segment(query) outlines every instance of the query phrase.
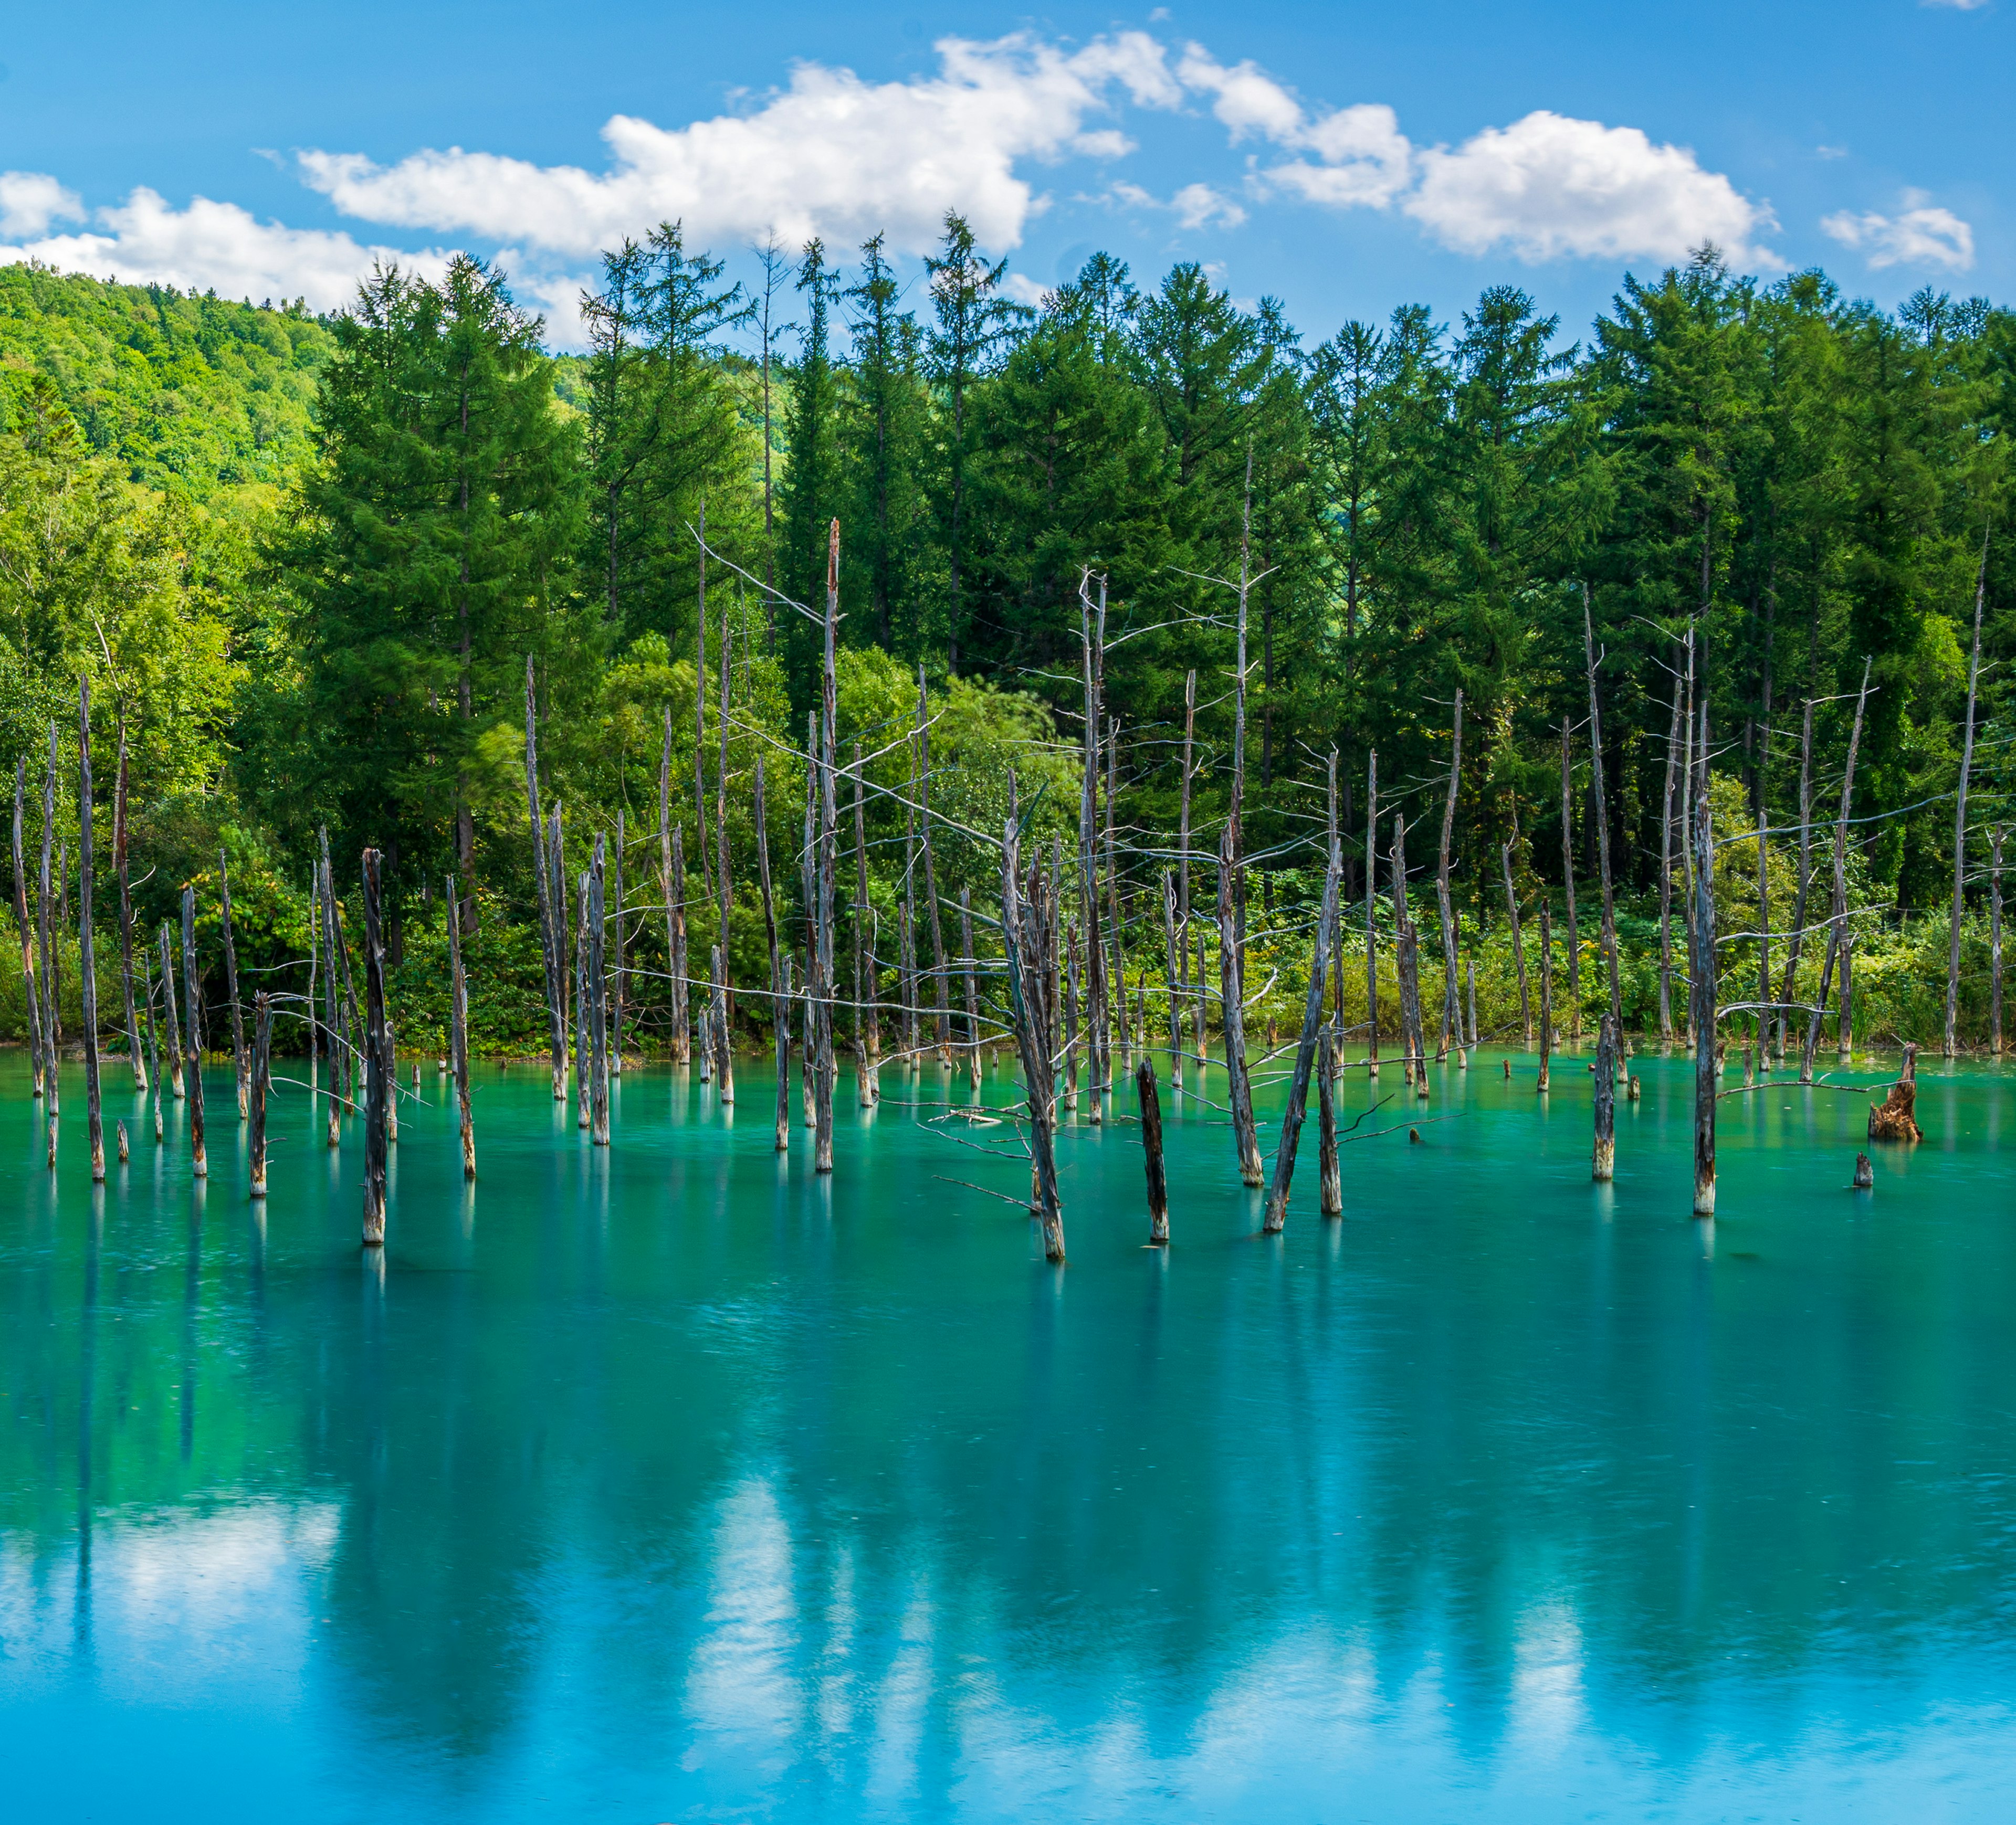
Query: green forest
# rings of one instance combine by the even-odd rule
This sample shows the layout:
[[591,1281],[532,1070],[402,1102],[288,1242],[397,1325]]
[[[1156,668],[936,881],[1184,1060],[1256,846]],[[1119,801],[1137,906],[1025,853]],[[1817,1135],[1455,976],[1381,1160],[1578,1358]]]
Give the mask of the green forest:
[[[526,677],[535,685],[539,791],[562,809],[568,878],[607,847],[626,1044],[661,1056],[671,1039],[661,776],[697,956],[727,906],[736,984],[769,981],[764,841],[787,949],[800,944],[807,716],[819,707],[820,627],[837,524],[842,952],[859,939],[886,1004],[918,900],[915,794],[926,777],[934,825],[938,940],[952,956],[999,950],[998,851],[1011,798],[1048,842],[1078,843],[1084,751],[1085,603],[1102,603],[1111,903],[1152,1012],[1169,975],[1165,875],[1208,925],[1238,754],[1249,1029],[1299,1020],[1308,934],[1334,814],[1359,959],[1339,1006],[1364,1020],[1366,931],[1392,983],[1389,905],[1366,908],[1367,791],[1375,770],[1382,897],[1397,814],[1404,868],[1432,899],[1460,696],[1449,878],[1486,1031],[1517,1037],[1530,972],[1549,970],[1557,1021],[1579,1035],[1607,1002],[1597,951],[1598,877],[1614,870],[1625,1023],[1641,1034],[1686,1020],[1681,839],[1696,732],[1706,729],[1724,1001],[1758,1000],[1759,931],[1826,919],[1836,819],[1854,738],[1844,835],[1856,1031],[1870,1044],[1940,1038],[1956,880],[1961,882],[1958,1037],[1990,1042],[1991,930],[2011,801],[2011,429],[2016,425],[2016,315],[1927,290],[1893,312],[1845,296],[1822,272],[1768,282],[1733,273],[1712,248],[1680,268],[1620,278],[1610,311],[1578,334],[1506,284],[1445,322],[1425,307],[1345,325],[1325,341],[1235,301],[1194,264],[1144,275],[1103,255],[1029,308],[956,217],[914,278],[878,240],[770,254],[738,285],[673,224],[604,254],[578,353],[513,302],[507,273],[458,256],[437,278],[381,270],[350,309],[241,303],[0,267],[0,726],[23,808],[14,854],[17,913],[30,921],[56,729],[57,892],[71,934],[65,1031],[74,1035],[78,692],[88,682],[97,787],[103,1018],[117,1024],[117,895],[106,887],[115,752],[124,732],[135,918],[151,933],[192,883],[214,976],[220,859],[228,859],[239,970],[256,987],[300,988],[309,945],[309,879],[326,830],[340,890],[380,850],[401,1037],[434,1046],[447,1017],[445,894],[465,895],[476,1042],[492,1053],[538,1049],[546,1032],[527,783]],[[20,977],[0,978],[0,1031],[24,1030]],[[1794,1002],[1817,992],[1821,945],[1807,938]],[[760,992],[736,1017],[752,1039],[769,1020]]]

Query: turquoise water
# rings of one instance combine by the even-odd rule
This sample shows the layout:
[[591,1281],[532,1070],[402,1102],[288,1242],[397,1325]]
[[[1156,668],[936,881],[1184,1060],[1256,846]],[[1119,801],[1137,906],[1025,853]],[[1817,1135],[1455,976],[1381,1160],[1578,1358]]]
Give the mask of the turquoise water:
[[1215,1110],[1169,1116],[1173,1247],[1149,1251],[1136,1132],[1078,1130],[1060,1141],[1070,1265],[1049,1269],[1024,1215],[944,1178],[1025,1193],[1026,1168],[982,1153],[1006,1131],[942,1121],[945,1079],[885,1073],[884,1105],[864,1121],[842,1083],[835,1175],[816,1181],[801,1128],[787,1162],[771,1151],[771,1082],[746,1065],[729,1116],[695,1081],[652,1070],[621,1080],[613,1150],[590,1150],[531,1067],[478,1073],[479,1185],[466,1190],[437,1076],[403,1109],[383,1270],[358,1251],[361,1131],[332,1157],[298,1091],[278,1093],[268,1209],[248,1204],[227,1072],[209,1078],[212,1179],[200,1190],[122,1087],[134,1160],[93,1193],[74,1071],[53,1176],[18,1054],[0,1074],[0,1728],[13,1817],[211,1821],[1140,1820],[1982,1820],[2016,1812],[2016,1205],[2007,1167],[2013,1080],[1981,1070],[1921,1080],[1922,1146],[1879,1150],[1874,1194],[1848,1191],[1863,1102],[1790,1086],[1724,1103],[1719,1219],[1689,1219],[1688,1061],[1640,1060],[1646,1100],[1620,1106],[1615,1187],[1588,1181],[1589,1079],[1566,1059],[1545,1102],[1491,1056],[1362,1123],[1431,1122],[1345,1149],[1345,1221],[1319,1219],[1312,1124],[1285,1237],[1265,1240]]

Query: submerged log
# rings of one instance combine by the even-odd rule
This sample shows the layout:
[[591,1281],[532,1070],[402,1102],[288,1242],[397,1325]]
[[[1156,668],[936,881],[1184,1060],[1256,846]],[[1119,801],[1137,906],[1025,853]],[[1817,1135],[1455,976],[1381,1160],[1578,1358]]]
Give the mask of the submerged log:
[[367,1248],[384,1245],[388,1148],[388,1117],[392,1087],[386,1010],[379,851],[366,848],[362,859],[365,934],[365,966],[366,991],[365,1070],[365,1153],[363,1188],[362,1244]]
[[1145,1051],[1136,1068],[1136,1085],[1144,1149],[1147,1193],[1150,1221],[1150,1245],[1166,1245],[1169,1240],[1168,1213],[1158,1087],[1153,1057]]

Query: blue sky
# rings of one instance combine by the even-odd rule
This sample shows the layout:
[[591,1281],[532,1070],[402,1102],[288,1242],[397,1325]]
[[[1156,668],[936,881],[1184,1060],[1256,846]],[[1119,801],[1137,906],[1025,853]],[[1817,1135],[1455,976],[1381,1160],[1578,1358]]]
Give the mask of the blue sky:
[[2006,126],[2016,0],[1962,5],[1878,0],[1650,8],[1421,0],[1408,8],[1292,4],[1022,13],[992,5],[350,5],[340,11],[193,2],[180,9],[16,7],[0,38],[0,257],[335,306],[380,249],[427,265],[458,246],[501,255],[563,342],[598,247],[671,215],[747,272],[742,250],[769,232],[794,244],[813,231],[846,250],[878,227],[910,264],[947,207],[961,207],[1031,293],[1103,246],[1151,280],[1178,258],[1201,260],[1240,299],[1277,294],[1310,340],[1414,299],[1453,319],[1485,283],[1521,283],[1579,336],[1628,269],[1650,273],[1711,236],[1759,275],[1823,264],[1848,292],[1891,304],[1923,284],[2008,301],[2016,292],[2016,221]]

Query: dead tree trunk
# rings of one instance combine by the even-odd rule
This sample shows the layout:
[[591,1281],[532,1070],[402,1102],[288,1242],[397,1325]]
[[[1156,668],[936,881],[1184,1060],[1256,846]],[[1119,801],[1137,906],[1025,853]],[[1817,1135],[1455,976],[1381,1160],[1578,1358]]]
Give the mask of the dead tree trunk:
[[967,1049],[970,1086],[977,1095],[982,1085],[981,1039],[977,988],[975,945],[969,890],[963,886],[960,891],[962,965],[967,1031]]
[[134,962],[132,918],[128,850],[128,774],[127,745],[123,717],[120,721],[117,772],[115,791],[113,844],[115,867],[119,884],[122,984],[125,1028],[136,1090],[144,1093],[149,1087],[149,1073],[142,1056],[140,1028],[137,1017],[133,975]]
[[563,977],[560,934],[565,925],[561,912],[565,893],[560,878],[551,875],[538,782],[536,697],[533,658],[528,653],[526,662],[525,700],[525,760],[529,826],[533,850],[543,964],[548,1007],[554,1100],[563,1102],[566,1097],[567,1047]]
[[[1177,979],[1192,1010],[1192,1031],[1202,1058],[1207,988],[1200,974],[1193,998],[1189,992],[1190,936],[1192,916],[1190,836],[1197,675],[1193,668],[1186,672],[1185,687],[1185,725],[1180,787],[1175,930]],[[1180,1073],[1180,1058],[1172,1063],[1175,1071]]]
[[228,998],[230,1005],[236,1098],[240,1120],[247,1119],[249,1094],[249,1063],[247,1054],[236,962],[235,940],[229,897],[227,853],[220,848],[221,924]]
[[1615,1176],[1615,1096],[1617,1069],[1618,1035],[1615,1024],[1606,1013],[1600,1020],[1593,1088],[1594,1135],[1592,1176],[1594,1181],[1608,1182]]
[[674,1063],[689,1065],[691,1053],[682,845],[679,833],[671,828],[669,813],[670,773],[672,733],[670,707],[663,711],[663,742],[659,779],[659,834],[661,891],[664,905],[668,982],[669,1049]]
[[99,1069],[97,999],[92,907],[93,877],[93,794],[90,749],[88,679],[81,682],[79,707],[79,812],[80,815],[79,916],[81,1018],[89,1152],[93,1182],[103,1183],[106,1174]]
[[182,903],[182,947],[185,988],[186,1073],[193,1176],[207,1178],[204,1097],[201,1068],[203,1028],[200,981],[196,966],[194,934],[194,894],[193,887],[184,887]]
[[[1117,761],[1120,726],[1117,717],[1107,720],[1105,747],[1107,777],[1104,812],[1104,867],[1111,962],[1107,974],[1109,1006],[1117,1013],[1116,1026],[1123,1060],[1132,1053],[1132,1038],[1128,1011],[1124,933],[1118,878],[1118,855],[1114,824],[1117,792]],[[1106,1080],[1109,1085],[1114,1082],[1109,1058]],[[1101,627],[1104,621],[1102,587]]]
[[592,1131],[594,1074],[592,1053],[592,995],[589,958],[590,915],[590,876],[584,871],[577,880],[575,918],[573,1025],[577,1130]]
[[1770,940],[1771,934],[1768,846],[1769,830],[1767,810],[1759,803],[1757,844],[1757,880],[1759,1008],[1755,1024],[1759,1064],[1767,1073],[1769,1067],[1769,1027],[1771,990]]
[[1800,1081],[1802,1085],[1813,1083],[1814,1063],[1829,997],[1833,970],[1846,933],[1845,847],[1855,772],[1866,704],[1870,663],[1867,659],[1851,733],[1833,845],[1831,914],[1828,938],[1818,992],[1809,1018],[1802,1064]]
[[1537,1092],[1546,1094],[1550,1090],[1550,1067],[1553,1035],[1552,970],[1550,908],[1544,898],[1539,907],[1541,941],[1540,1020],[1540,1047],[1536,1085]]
[[[1324,1218],[1341,1218],[1343,1211],[1335,1110],[1334,1087],[1337,1074],[1337,1048],[1333,1035],[1326,1034],[1320,1046],[1317,1063],[1320,1193],[1320,1212]],[[1335,960],[1341,968],[1341,950]]]
[[1575,889],[1575,848],[1573,837],[1570,731],[1568,719],[1564,717],[1561,732],[1561,837],[1567,929],[1568,984],[1571,1035],[1579,1044],[1582,1034],[1582,1008],[1579,980],[1579,936]]
[[1621,981],[1615,927],[1609,830],[1603,768],[1603,741],[1597,686],[1597,661],[1594,652],[1589,587],[1585,582],[1582,589],[1585,627],[1585,653],[1589,704],[1593,805],[1597,825],[1602,903],[1602,942],[1607,961],[1611,1019],[1619,1034],[1622,1031]]
[[1229,820],[1220,843],[1218,911],[1219,930],[1222,1016],[1233,1121],[1241,1181],[1250,1188],[1258,1188],[1263,1182],[1263,1169],[1255,1129],[1244,1038],[1242,993],[1236,921],[1234,832]]
[[1700,710],[1699,773],[1693,797],[1693,902],[1690,1020],[1695,1042],[1694,1178],[1694,1213],[1697,1218],[1713,1215],[1715,1203],[1715,1116],[1717,1078],[1717,972],[1712,818],[1708,778],[1708,735],[1707,706],[1705,697]]
[[47,1109],[52,1116],[59,1113],[60,1026],[59,959],[57,956],[58,927],[54,910],[51,873],[54,836],[57,740],[54,722],[49,727],[49,754],[45,779],[38,904],[38,960],[41,973],[42,1049],[46,1064],[45,1090]]
[[856,865],[855,900],[851,922],[855,947],[855,992],[860,1106],[872,1107],[879,1102],[880,1019],[874,913],[869,890],[865,812],[865,781],[859,740],[854,743],[853,817]]
[[1056,1265],[1065,1261],[1065,1245],[1057,1178],[1053,1139],[1055,1082],[1049,1021],[1042,1006],[1045,943],[1038,926],[1040,914],[1025,895],[1021,877],[1018,827],[1013,816],[1005,820],[1003,851],[1002,924],[1011,1013],[1026,1087],[1030,1123],[1030,1147],[1038,1216],[1041,1223],[1046,1259]]
[[477,1176],[473,1136],[468,1035],[467,983],[461,941],[459,908],[455,880],[451,876],[447,883],[448,930],[451,972],[450,1059],[458,1102],[464,1179],[473,1181]]
[[624,871],[626,817],[623,808],[617,808],[614,841],[610,857],[610,898],[613,909],[610,920],[610,1068],[612,1076],[620,1078],[622,1072],[624,1019],[626,997],[627,956]]
[[1157,1076],[1152,1055],[1144,1052],[1136,1068],[1136,1087],[1143,1142],[1147,1193],[1150,1222],[1150,1245],[1166,1246],[1169,1240],[1168,1208],[1164,1161],[1161,1118]]
[[950,1067],[950,1035],[949,983],[936,879],[930,806],[930,732],[923,666],[920,661],[918,668],[918,699],[916,735],[919,755],[918,795],[921,843],[925,876],[925,897],[931,941],[936,1017],[936,1046],[940,1064]]
[[589,873],[587,917],[589,954],[589,1086],[591,1145],[605,1146],[610,1144],[606,920],[606,857],[603,837],[598,832],[593,846]]
[[1302,1122],[1306,1111],[1310,1077],[1321,1035],[1327,974],[1337,920],[1341,864],[1341,851],[1333,845],[1327,865],[1324,893],[1312,948],[1304,1017],[1294,1070],[1277,1144],[1273,1184],[1265,1204],[1263,1233],[1280,1234],[1283,1228]]
[[170,1076],[173,1096],[178,1100],[185,1099],[186,1090],[181,1024],[175,986],[175,959],[174,941],[169,922],[163,920],[157,936],[164,973],[164,1022],[170,1061]]
[[1811,758],[1814,704],[1809,698],[1804,705],[1799,784],[1798,879],[1777,1017],[1777,1052],[1782,1065],[1787,1050],[1789,1016],[1804,938],[1811,876]]
[[1991,1056],[1999,1059],[2003,1054],[2003,906],[2002,880],[2004,830],[1998,826],[1991,836],[1990,912],[1990,1004],[1989,1039]]
[[1967,812],[1975,729],[1975,716],[1988,548],[1985,534],[1975,597],[1963,750],[1956,801],[1953,877],[1943,1031],[1943,1053],[1950,1059],[1957,1051],[1957,1022],[1962,920],[1964,913],[1967,836]]
[[1679,682],[1676,678],[1670,718],[1663,793],[1660,869],[1659,963],[1660,1029],[1662,1042],[1672,1039],[1672,945],[1671,931],[1671,910],[1676,775],[1679,758],[1682,697]]
[[44,1028],[38,983],[37,948],[30,923],[27,896],[23,838],[25,794],[25,758],[18,758],[13,826],[13,857],[15,909],[21,952],[24,991],[25,1021],[30,1043],[34,1097],[43,1097],[45,1078],[51,1064],[44,1051]]
[[1451,764],[1438,855],[1437,892],[1444,971],[1443,1010],[1437,1056],[1445,1057],[1452,1032],[1458,1025],[1456,933],[1450,884],[1450,858],[1460,772],[1463,694],[1460,688],[1455,693],[1453,720]]
[[[834,960],[834,898],[837,859],[836,649],[838,608],[839,523],[836,518],[830,522],[821,681],[822,698],[819,761],[819,839],[817,865],[818,911],[815,1001],[818,1007],[818,1073],[815,1087],[815,1172],[828,1173],[833,1170],[833,1096],[837,1072],[833,1043]],[[934,932],[937,929],[934,874],[931,873],[928,819],[927,816],[925,837]]]
[[365,1147],[363,1192],[362,1246],[383,1247],[386,1230],[388,1146],[392,1072],[386,1007],[379,851],[366,848],[362,854],[366,1002],[365,1057]]
[[1516,805],[1513,815],[1513,835],[1501,848],[1501,859],[1519,999],[1524,1042],[1530,1046],[1533,1038],[1533,1028],[1523,943],[1523,932],[1512,866],[1513,852],[1519,839]]
[[267,1103],[270,1079],[272,1008],[269,993],[261,990],[256,995],[254,1050],[248,1100],[248,1146],[250,1197],[261,1200],[267,1195]]
[[1365,922],[1368,1074],[1377,1078],[1379,1071],[1379,1017],[1375,913],[1377,891],[1378,809],[1377,752],[1373,749],[1369,754],[1365,855],[1366,881]]

